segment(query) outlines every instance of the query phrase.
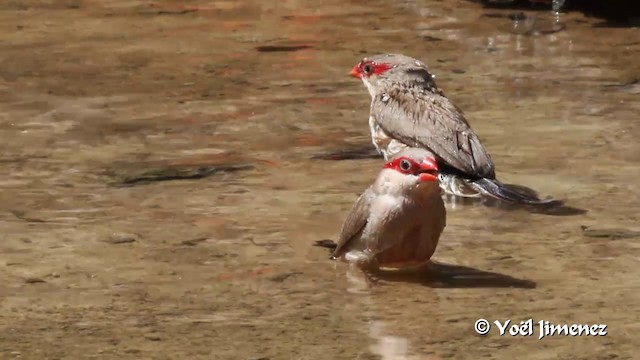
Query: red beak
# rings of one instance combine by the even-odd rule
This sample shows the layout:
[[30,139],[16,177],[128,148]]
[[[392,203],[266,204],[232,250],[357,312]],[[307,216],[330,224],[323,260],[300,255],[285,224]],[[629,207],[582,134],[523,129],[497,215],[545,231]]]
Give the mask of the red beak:
[[425,158],[420,165],[420,169],[419,178],[421,182],[432,182],[438,180],[438,166],[436,160],[433,158]]
[[362,76],[358,65],[355,65],[351,70],[349,74],[351,76],[357,78],[361,78]]

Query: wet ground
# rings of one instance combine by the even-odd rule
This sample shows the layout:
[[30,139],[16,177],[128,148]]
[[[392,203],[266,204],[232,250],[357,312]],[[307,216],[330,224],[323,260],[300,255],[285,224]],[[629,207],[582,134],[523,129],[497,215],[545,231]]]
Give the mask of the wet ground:
[[[538,20],[464,1],[157,1],[8,1],[0,3],[0,334],[1,359],[475,359],[484,358],[631,359],[637,357],[640,318],[638,278],[640,198],[637,176],[640,156],[639,28],[601,26],[603,21],[570,12],[557,25],[549,12],[524,13]],[[361,83],[346,74],[361,57],[382,52],[400,52],[423,59],[437,75],[438,84],[464,111],[496,161],[499,179],[532,187],[588,212],[572,216],[554,216],[475,205],[448,205],[448,223],[435,256],[449,275],[427,281],[385,281],[373,288],[364,287],[358,273],[328,259],[326,249],[310,246],[316,239],[335,239],[348,208],[379,171],[381,159],[330,161],[310,159],[319,153],[369,145],[367,123],[369,96]],[[472,328],[478,318],[609,325],[606,337],[501,337],[494,331],[482,338]]]

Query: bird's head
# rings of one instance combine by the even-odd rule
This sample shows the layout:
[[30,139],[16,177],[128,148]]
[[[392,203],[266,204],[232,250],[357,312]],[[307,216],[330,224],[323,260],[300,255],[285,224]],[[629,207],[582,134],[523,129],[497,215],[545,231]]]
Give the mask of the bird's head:
[[388,85],[403,84],[407,86],[421,86],[428,90],[433,90],[437,89],[433,75],[429,72],[426,64],[419,60],[402,54],[381,54],[364,58],[351,69],[350,75],[357,78],[361,79],[369,91],[372,97],[376,95],[378,91]]
[[402,191],[412,190],[418,188],[439,188],[438,175],[438,167],[436,158],[431,152],[425,149],[417,148],[408,148],[395,154],[389,160],[384,166],[383,173],[384,182],[396,188],[402,189]]

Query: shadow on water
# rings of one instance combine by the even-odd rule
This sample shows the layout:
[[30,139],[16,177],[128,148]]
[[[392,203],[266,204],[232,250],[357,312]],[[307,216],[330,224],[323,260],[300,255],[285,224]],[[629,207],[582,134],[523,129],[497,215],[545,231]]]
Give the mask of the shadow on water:
[[[588,210],[565,205],[561,200],[557,205],[549,206],[537,206],[508,203],[503,202],[490,198],[482,198],[481,201],[484,206],[507,211],[512,211],[523,210],[531,213],[554,216],[573,216],[586,214]],[[521,185],[507,184],[510,187],[520,189],[526,189],[534,194],[538,194],[531,189]]]
[[388,281],[398,281],[414,283],[435,288],[518,288],[531,289],[536,288],[536,283],[530,280],[517,278],[500,273],[481,270],[475,268],[450,264],[433,262],[428,268],[421,271],[405,271],[391,272],[379,271],[374,274],[377,279]]
[[[481,270],[475,268],[432,261],[428,266],[413,269],[389,271],[385,270],[370,271],[365,277],[369,278],[369,275],[378,280],[393,281],[398,281],[416,283],[435,288],[524,288],[531,289],[536,287],[536,283],[532,281],[524,279],[520,279],[496,272],[492,272]],[[335,249],[335,242],[327,239],[317,241],[312,245],[330,249]]]

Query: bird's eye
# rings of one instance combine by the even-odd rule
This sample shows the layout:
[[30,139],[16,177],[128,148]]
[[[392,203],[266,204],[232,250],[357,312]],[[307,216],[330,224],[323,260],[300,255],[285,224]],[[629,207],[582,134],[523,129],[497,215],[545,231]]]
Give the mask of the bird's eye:
[[405,171],[409,171],[410,170],[412,166],[410,162],[407,160],[401,160],[400,164],[399,165],[401,170]]
[[368,75],[369,74],[373,71],[373,66],[370,64],[365,64],[362,69],[364,73]]

